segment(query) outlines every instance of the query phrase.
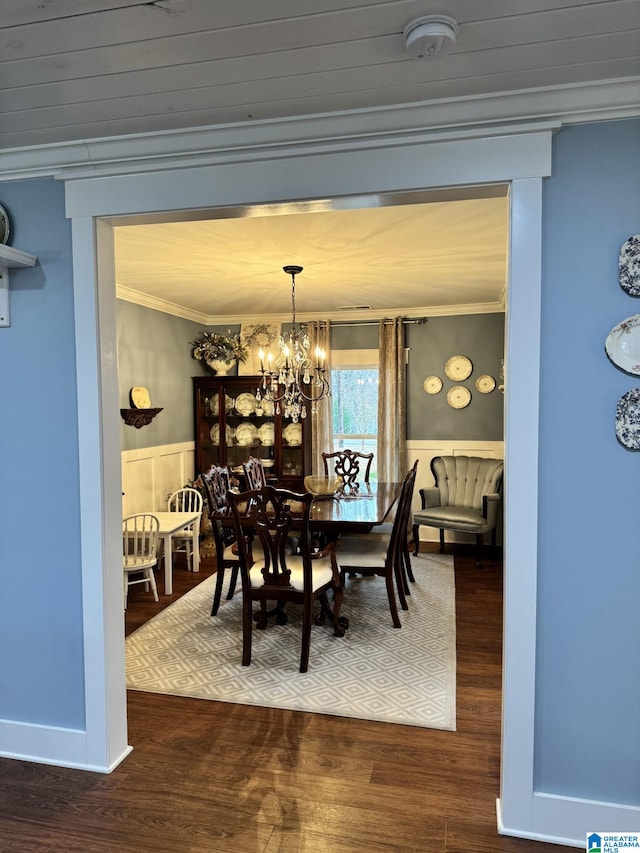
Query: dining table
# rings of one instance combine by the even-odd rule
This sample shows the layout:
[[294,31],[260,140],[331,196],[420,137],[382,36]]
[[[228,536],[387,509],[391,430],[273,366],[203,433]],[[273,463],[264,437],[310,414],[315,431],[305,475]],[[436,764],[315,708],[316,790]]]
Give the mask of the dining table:
[[332,495],[318,495],[311,504],[310,523],[313,529],[323,532],[331,538],[336,538],[340,535],[370,532],[387,519],[402,490],[402,482],[374,482],[370,484],[361,484],[357,489]]
[[[159,535],[162,539],[164,544],[164,592],[167,596],[172,594],[172,537],[195,522],[200,517],[201,513],[197,511],[154,511],[152,514],[159,520]],[[199,544],[195,536],[193,542],[193,571],[198,573],[200,560],[199,553]]]

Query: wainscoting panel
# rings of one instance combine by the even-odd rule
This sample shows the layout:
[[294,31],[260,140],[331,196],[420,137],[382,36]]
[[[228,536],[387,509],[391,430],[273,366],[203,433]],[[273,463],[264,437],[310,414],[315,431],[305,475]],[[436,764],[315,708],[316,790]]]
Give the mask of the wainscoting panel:
[[[424,440],[422,441],[408,441],[407,446],[407,462],[411,466],[417,457],[419,461],[412,510],[417,512],[421,506],[419,489],[434,486],[434,481],[430,466],[432,459],[437,456],[446,455],[464,455],[504,459],[504,441],[432,441]],[[468,534],[445,531],[445,542],[475,543],[475,536]],[[433,542],[439,541],[439,531],[435,528],[420,526],[420,541]],[[498,543],[502,540],[500,529],[498,535]]]
[[195,451],[193,441],[169,445],[164,445],[121,452],[123,504],[123,515],[147,511],[160,511],[166,509],[168,495],[194,479],[194,467]]

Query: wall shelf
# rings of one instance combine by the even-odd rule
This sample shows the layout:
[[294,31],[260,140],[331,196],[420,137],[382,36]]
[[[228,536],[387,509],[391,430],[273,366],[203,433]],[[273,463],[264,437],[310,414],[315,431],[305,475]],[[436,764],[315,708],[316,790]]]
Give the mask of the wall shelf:
[[157,414],[163,410],[162,408],[127,409],[122,408],[120,412],[125,424],[133,426],[138,429],[151,423]]
[[27,253],[2,244],[0,244],[0,327],[10,327],[9,283],[9,269],[26,268],[35,266],[37,262],[37,257]]

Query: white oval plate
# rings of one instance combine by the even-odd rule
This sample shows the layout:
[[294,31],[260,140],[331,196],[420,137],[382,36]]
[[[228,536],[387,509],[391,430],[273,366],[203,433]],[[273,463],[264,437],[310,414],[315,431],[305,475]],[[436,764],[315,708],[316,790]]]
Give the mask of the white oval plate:
[[450,406],[455,409],[462,409],[469,405],[471,398],[471,393],[469,389],[464,386],[457,385],[450,388],[447,394],[447,401]]
[[496,382],[495,378],[490,375],[482,375],[475,381],[475,386],[479,393],[486,394],[490,393],[494,390],[496,386]]
[[274,445],[275,437],[275,429],[273,423],[265,423],[259,428],[258,433],[261,444],[265,446],[270,446]]
[[622,289],[631,296],[636,297],[640,297],[640,234],[632,236],[622,245],[619,256],[619,282]]
[[427,377],[424,381],[423,386],[425,392],[432,395],[438,394],[442,390],[443,384],[442,380],[440,377],[433,375]]
[[283,438],[289,446],[300,446],[302,443],[302,425],[299,423],[291,423],[283,430]]
[[622,370],[633,375],[640,375],[640,314],[627,318],[611,330],[605,341],[605,350],[611,361]]
[[253,423],[246,421],[241,423],[237,426],[235,435],[237,444],[244,446],[255,444],[258,439],[258,429]]
[[618,440],[622,445],[628,449],[637,451],[640,450],[640,389],[633,389],[622,396],[616,405],[615,429]]
[[[214,424],[210,430],[210,435],[212,442],[215,446],[220,444],[220,424]],[[234,431],[231,426],[227,425],[226,428],[226,446],[231,445],[233,442]]]
[[254,395],[248,392],[240,393],[235,401],[235,407],[238,413],[244,416],[247,416],[255,412],[256,402]]

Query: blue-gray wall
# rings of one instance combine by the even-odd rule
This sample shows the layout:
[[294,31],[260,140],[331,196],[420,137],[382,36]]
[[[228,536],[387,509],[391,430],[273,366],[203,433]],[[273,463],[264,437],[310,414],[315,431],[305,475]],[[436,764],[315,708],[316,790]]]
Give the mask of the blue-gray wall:
[[640,301],[625,294],[618,285],[618,255],[621,244],[632,234],[640,233],[640,120],[567,128],[554,137],[553,176],[544,183],[544,224],[540,455],[539,584],[535,788],[546,791],[640,806],[640,559],[637,539],[640,490],[640,454],[625,450],[615,439],[614,418],[617,398],[640,382],[616,369],[605,356],[604,339],[615,324],[640,310]]
[[64,216],[64,185],[49,179],[3,184],[0,189],[0,203],[8,210],[13,224],[12,246],[38,256],[36,268],[10,271],[11,327],[0,329],[0,446],[2,450],[0,480],[0,719],[84,728],[84,678],[83,674],[77,413],[70,225]]
[[201,334],[202,326],[194,322],[121,300],[117,301],[117,338],[120,408],[130,408],[129,394],[131,387],[140,386],[148,388],[152,407],[164,408],[150,424],[139,429],[121,422],[121,449],[128,450],[194,440],[192,377],[206,372],[207,368],[192,358],[190,342]]
[[[636,541],[639,455],[623,450],[615,439],[613,423],[616,399],[638,383],[616,370],[604,356],[603,341],[610,328],[640,306],[617,287],[617,252],[622,241],[640,230],[640,120],[563,129],[555,138],[554,174],[545,187],[540,450],[540,566],[536,722],[536,789],[638,805],[640,786],[640,621],[637,617],[640,583]],[[50,180],[2,184],[0,201],[14,216],[15,246],[39,255],[39,267],[12,274],[12,327],[0,330],[0,436],[4,453],[0,497],[0,640],[4,651],[0,665],[0,717],[75,727],[82,723],[81,594],[73,315],[69,226],[64,220],[62,186]]]

